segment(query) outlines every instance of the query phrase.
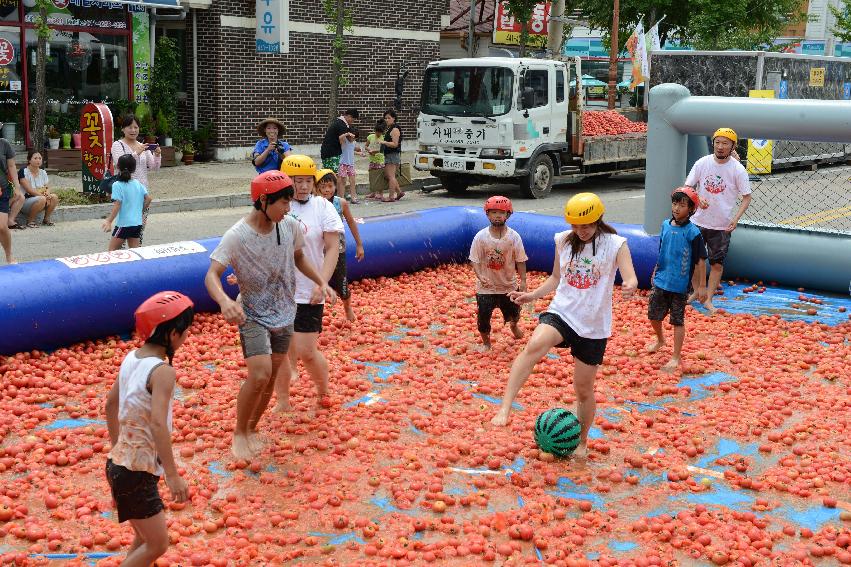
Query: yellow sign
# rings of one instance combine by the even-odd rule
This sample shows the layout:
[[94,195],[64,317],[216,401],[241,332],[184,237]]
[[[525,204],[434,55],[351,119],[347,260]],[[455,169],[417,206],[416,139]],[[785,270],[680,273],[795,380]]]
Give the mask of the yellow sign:
[[[773,143],[771,140],[759,139],[748,139],[747,168],[747,172],[750,174],[762,175],[771,173],[773,157]],[[751,90],[748,95],[752,98],[774,98],[775,94],[773,90]]]
[[825,68],[810,68],[810,77],[809,86],[814,87],[824,87],[825,77]]

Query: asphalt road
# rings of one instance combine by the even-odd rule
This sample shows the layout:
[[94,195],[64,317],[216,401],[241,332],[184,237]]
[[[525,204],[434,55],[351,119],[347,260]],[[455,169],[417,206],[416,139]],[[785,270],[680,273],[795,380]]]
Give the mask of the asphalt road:
[[[355,217],[370,217],[447,206],[481,206],[488,197],[502,193],[512,199],[515,210],[560,216],[565,202],[570,196],[583,191],[596,191],[604,201],[607,208],[606,218],[612,222],[639,223],[643,222],[643,204],[644,196],[643,177],[633,175],[589,180],[581,183],[556,187],[547,198],[538,200],[521,197],[516,187],[510,185],[473,187],[462,197],[451,196],[442,189],[429,193],[410,190],[401,201],[390,203],[366,201],[352,207]],[[17,261],[22,262],[100,252],[106,249],[109,236],[101,230],[101,219],[59,223],[52,227],[42,227],[13,232],[13,250]],[[144,244],[149,245],[219,236],[239,219],[248,209],[228,208],[150,215],[144,237]]]

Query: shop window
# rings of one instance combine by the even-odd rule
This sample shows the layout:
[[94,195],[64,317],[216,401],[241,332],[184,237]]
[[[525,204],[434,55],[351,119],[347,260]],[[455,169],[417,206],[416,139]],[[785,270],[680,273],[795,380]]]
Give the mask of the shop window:
[[23,116],[21,70],[22,71],[19,28],[13,27],[0,27],[0,121],[3,125],[0,135],[14,145],[22,145],[24,134],[22,127],[24,121]]
[[19,21],[19,0],[0,0],[0,21],[13,22]]

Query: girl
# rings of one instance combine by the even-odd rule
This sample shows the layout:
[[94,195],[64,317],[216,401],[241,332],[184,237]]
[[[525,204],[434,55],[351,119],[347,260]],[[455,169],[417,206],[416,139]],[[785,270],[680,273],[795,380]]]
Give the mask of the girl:
[[341,181],[339,185],[342,190],[340,197],[344,197],[345,193],[346,185],[348,185],[349,193],[349,201],[353,204],[360,204],[357,199],[356,180],[355,157],[356,152],[359,156],[362,152],[356,143],[358,134],[358,130],[354,127],[350,127],[350,135],[342,144],[342,154],[340,160],[339,174]]
[[[117,164],[121,157],[125,155],[130,155],[136,160],[137,166],[132,172],[132,177],[146,188],[151,188],[147,175],[148,170],[154,171],[160,169],[162,151],[158,144],[144,144],[138,140],[140,129],[140,124],[137,118],[132,114],[126,114],[120,122],[123,135],[121,139],[112,144],[110,158],[111,164]],[[139,233],[139,245],[141,245],[148,213],[147,206],[142,213],[143,222],[139,223],[142,227]]]
[[30,150],[27,156],[27,166],[20,171],[19,180],[26,197],[26,201],[21,211],[27,218],[27,227],[34,228],[38,226],[35,220],[38,214],[44,210],[43,226],[55,226],[50,217],[60,202],[58,196],[49,190],[49,180],[46,171],[41,168],[43,157],[40,151]]
[[[356,260],[361,261],[364,257],[364,251],[357,225],[351,213],[349,205],[345,200],[335,195],[336,177],[331,169],[323,169],[316,172],[316,186],[314,194],[323,197],[331,202],[342,220],[346,221],[356,243]],[[329,282],[329,286],[335,291],[342,300],[344,305],[347,319],[351,322],[356,321],[356,316],[351,306],[350,295],[346,274],[345,233],[340,233],[340,239],[339,254],[335,270]]]
[[173,453],[171,440],[172,418],[172,402],[176,373],[171,364],[175,353],[187,339],[194,316],[194,306],[189,298],[177,292],[165,291],[156,294],[145,301],[135,312],[135,328],[144,345],[128,353],[121,365],[118,376],[106,399],[106,417],[112,447],[106,466],[106,474],[120,523],[130,521],[136,535],[122,567],[149,566],[167,551],[169,541],[163,502],[157,488],[160,475],[165,475],[166,483],[176,503],[188,500],[188,486],[178,471]]
[[136,161],[131,155],[127,154],[119,157],[118,166],[119,171],[118,180],[113,183],[112,190],[113,208],[108,217],[104,221],[102,227],[105,232],[109,232],[112,227],[112,223],[118,216],[109,245],[109,251],[117,250],[123,246],[126,240],[130,248],[139,247],[144,223],[143,218],[143,211],[148,208],[152,200],[146,189],[138,180],[132,179],[132,175],[136,168]]
[[384,114],[384,118],[386,125],[386,130],[384,139],[380,141],[385,159],[385,177],[387,181],[389,190],[389,199],[382,199],[382,202],[391,202],[401,199],[404,195],[400,188],[396,175],[401,163],[402,132],[397,123],[397,114],[394,109],[389,109]]
[[370,194],[365,198],[372,199],[384,199],[384,177],[385,157],[382,151],[382,146],[380,142],[383,138],[386,126],[384,120],[380,119],[375,123],[374,133],[367,136],[366,150],[369,156],[369,174]]
[[611,333],[612,289],[616,271],[621,270],[623,297],[631,297],[638,285],[626,239],[617,235],[614,229],[603,221],[604,206],[600,199],[593,193],[580,193],[571,198],[565,206],[565,218],[572,229],[555,234],[556,251],[552,275],[533,292],[516,291],[509,294],[510,299],[520,304],[540,299],[555,290],[556,294],[547,311],[540,316],[539,323],[525,349],[514,361],[500,410],[490,423],[499,426],[506,426],[514,399],[535,365],[552,347],[569,348],[575,360],[574,387],[577,398],[577,416],[581,425],[580,442],[576,454],[583,455],[587,450],[587,437],[595,415],[594,382],[598,367],[602,363],[608,337]]

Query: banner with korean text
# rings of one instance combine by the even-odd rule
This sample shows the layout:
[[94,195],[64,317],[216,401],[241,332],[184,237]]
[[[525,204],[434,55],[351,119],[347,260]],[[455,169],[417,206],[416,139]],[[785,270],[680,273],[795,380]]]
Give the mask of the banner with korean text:
[[94,193],[98,191],[100,183],[105,177],[112,174],[112,168],[108,157],[113,141],[113,118],[110,110],[106,104],[100,103],[89,103],[83,107],[80,120],[83,193]]
[[256,34],[256,53],[275,53],[280,54],[289,53],[289,0],[256,0],[256,17],[257,21]]
[[633,89],[649,78],[649,65],[644,32],[643,23],[639,22],[636,28],[625,45],[632,61],[632,76],[630,88]]
[[[493,44],[519,45],[522,25],[510,12],[506,4],[502,2],[497,2],[494,23]],[[547,1],[535,4],[528,26],[528,32],[527,47],[544,48],[547,44],[550,5]]]

